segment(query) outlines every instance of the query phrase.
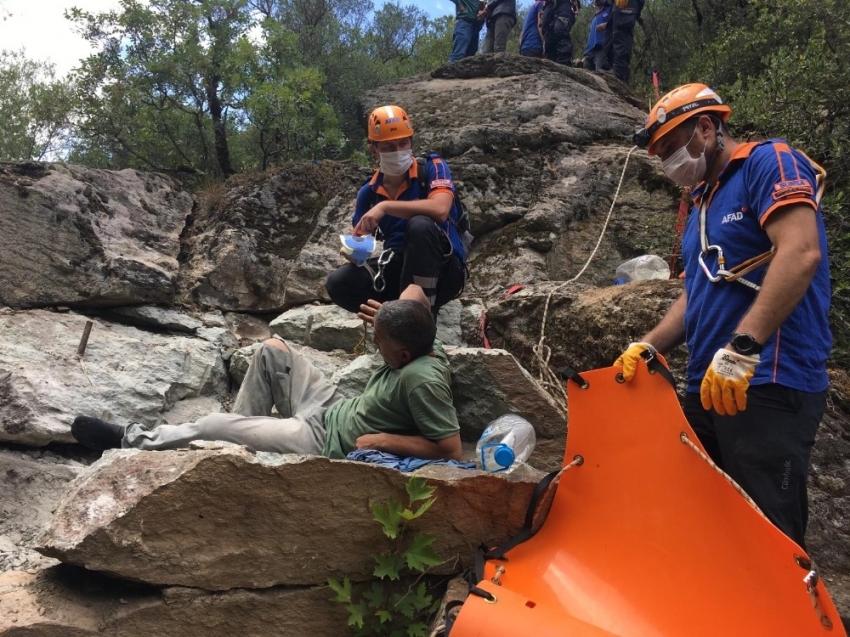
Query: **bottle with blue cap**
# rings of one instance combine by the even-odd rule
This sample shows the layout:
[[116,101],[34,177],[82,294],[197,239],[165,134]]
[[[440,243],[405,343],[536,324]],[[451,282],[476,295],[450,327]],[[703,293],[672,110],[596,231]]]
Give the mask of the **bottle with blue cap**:
[[476,458],[482,470],[493,473],[507,473],[512,471],[522,464],[531,455],[536,443],[536,437],[534,429],[528,421],[516,414],[504,414],[489,424],[482,434],[476,446]]

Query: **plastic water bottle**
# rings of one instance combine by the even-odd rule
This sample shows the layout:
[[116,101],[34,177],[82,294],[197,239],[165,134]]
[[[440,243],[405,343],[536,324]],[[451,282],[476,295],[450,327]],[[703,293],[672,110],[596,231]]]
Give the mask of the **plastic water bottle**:
[[525,419],[515,414],[504,414],[489,424],[482,434],[476,446],[476,455],[482,470],[493,473],[500,472],[511,472],[530,456],[536,444],[536,436],[532,425]]
[[614,285],[624,284],[631,281],[655,279],[670,279],[670,269],[668,264],[660,257],[656,255],[642,255],[621,264],[616,268]]

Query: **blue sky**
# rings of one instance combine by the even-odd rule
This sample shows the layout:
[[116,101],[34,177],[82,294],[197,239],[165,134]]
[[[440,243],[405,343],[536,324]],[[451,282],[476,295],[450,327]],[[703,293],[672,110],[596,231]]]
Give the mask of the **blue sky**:
[[445,15],[452,15],[454,12],[454,4],[449,0],[426,0],[414,4],[418,6],[432,17],[437,17]]

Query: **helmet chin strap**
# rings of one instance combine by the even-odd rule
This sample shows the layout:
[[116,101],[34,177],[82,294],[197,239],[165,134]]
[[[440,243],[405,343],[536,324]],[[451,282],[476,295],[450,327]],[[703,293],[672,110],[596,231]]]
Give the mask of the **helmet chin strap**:
[[717,159],[722,156],[724,148],[723,134],[719,125],[716,121],[715,124],[717,125],[716,136],[716,146],[711,158],[708,162],[706,168],[706,175],[710,174],[713,171],[714,165]]

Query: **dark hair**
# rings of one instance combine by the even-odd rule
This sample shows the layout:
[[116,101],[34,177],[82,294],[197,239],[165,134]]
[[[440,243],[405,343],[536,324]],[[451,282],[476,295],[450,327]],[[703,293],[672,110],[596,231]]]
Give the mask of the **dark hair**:
[[431,352],[436,334],[436,326],[430,310],[421,302],[406,299],[386,302],[379,309],[374,318],[375,323],[379,323],[386,336],[402,347],[409,350],[414,359]]
[[690,124],[689,128],[691,135],[695,129],[700,118],[706,115],[712,121],[718,131],[719,132],[724,135],[728,135],[728,128],[721,118],[711,112],[706,113],[702,113],[695,115],[684,122]]

